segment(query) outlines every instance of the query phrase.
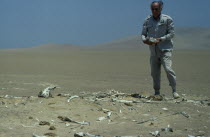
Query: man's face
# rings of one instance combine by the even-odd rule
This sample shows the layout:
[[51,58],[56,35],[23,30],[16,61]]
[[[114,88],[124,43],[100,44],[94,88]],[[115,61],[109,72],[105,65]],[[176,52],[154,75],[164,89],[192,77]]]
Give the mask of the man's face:
[[156,18],[160,15],[161,11],[161,9],[159,3],[153,3],[151,6],[151,10],[154,17]]

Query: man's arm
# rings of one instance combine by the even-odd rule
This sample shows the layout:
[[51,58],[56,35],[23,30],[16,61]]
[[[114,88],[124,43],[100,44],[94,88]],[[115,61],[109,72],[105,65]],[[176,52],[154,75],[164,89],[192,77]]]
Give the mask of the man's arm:
[[147,37],[147,18],[144,22],[143,26],[142,31],[141,37],[143,42],[145,43],[143,44],[151,45],[155,45],[152,41],[151,43]]
[[160,42],[161,41],[169,40],[173,38],[175,34],[174,29],[174,24],[172,18],[168,18],[167,21],[167,34],[160,38]]

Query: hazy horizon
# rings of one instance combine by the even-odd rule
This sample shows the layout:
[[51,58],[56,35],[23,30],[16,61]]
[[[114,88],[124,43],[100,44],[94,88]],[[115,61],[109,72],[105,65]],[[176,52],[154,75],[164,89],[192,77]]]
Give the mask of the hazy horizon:
[[[112,1],[100,0],[85,1],[81,0],[65,0],[61,1],[53,0],[44,0],[46,1],[38,0],[36,1],[28,0],[10,1],[4,0],[0,0],[0,14],[1,18],[0,27],[1,30],[0,35],[0,42],[1,40],[0,48],[24,48],[36,46],[48,43],[68,44],[79,45],[94,45],[108,42],[128,36],[140,34],[143,21],[147,16],[151,14],[149,7],[152,0],[143,0],[145,1],[134,0],[130,1],[126,0],[116,0]],[[163,0],[164,4],[164,8],[162,13],[170,15],[174,20],[176,27],[197,27],[210,28],[209,19],[205,16],[210,10],[208,7],[209,1],[207,0],[203,0],[202,3],[195,0],[187,0],[183,1],[179,0],[173,1],[169,1]]]

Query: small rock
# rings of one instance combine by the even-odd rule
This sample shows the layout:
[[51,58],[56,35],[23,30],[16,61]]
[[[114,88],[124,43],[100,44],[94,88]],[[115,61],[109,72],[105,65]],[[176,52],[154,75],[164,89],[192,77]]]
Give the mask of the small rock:
[[180,115],[181,113],[184,117],[189,118],[190,118],[190,114],[189,116],[186,112],[181,112]]
[[57,135],[54,133],[45,133],[44,135],[52,137],[56,137]]
[[54,126],[50,126],[49,130],[55,130],[56,128]]
[[46,121],[40,121],[39,125],[50,125],[50,123]]
[[29,116],[29,119],[33,119],[33,117],[31,116]]
[[163,96],[159,95],[152,95],[154,96],[150,96],[149,99],[151,99],[155,101],[162,101],[163,100]]
[[131,97],[136,98],[141,98],[141,95],[136,93],[132,94],[131,93]]
[[0,103],[1,105],[5,105],[5,102],[1,101]]
[[127,106],[133,106],[133,104],[129,103],[123,103]]

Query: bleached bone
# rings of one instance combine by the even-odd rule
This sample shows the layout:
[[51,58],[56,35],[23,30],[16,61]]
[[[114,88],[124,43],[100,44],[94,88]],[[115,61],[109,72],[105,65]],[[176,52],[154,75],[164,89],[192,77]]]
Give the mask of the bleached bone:
[[147,101],[143,101],[137,100],[139,101],[135,100],[119,100],[115,98],[112,99],[113,102],[126,103],[146,103],[159,104],[160,102],[148,100]]
[[33,133],[32,137],[48,137],[46,136],[40,136]]
[[124,100],[112,99],[113,103],[114,102],[127,103],[133,103],[133,101],[128,100]]
[[77,132],[79,133],[75,133],[74,136],[75,137],[85,137],[83,136],[92,137],[102,137],[104,136],[90,134],[89,133]]
[[154,121],[159,119],[159,120],[164,118],[167,117],[174,115],[180,114],[182,112],[177,112],[163,116],[159,117],[154,117],[147,120],[142,121],[137,123],[138,124],[142,124],[148,122]]
[[90,125],[90,122],[85,121],[79,122],[80,121],[75,121],[67,117],[59,116],[58,117],[59,119],[63,121],[71,122],[82,125]]
[[28,128],[33,128],[37,126],[39,124],[37,123],[36,123],[32,126],[27,126],[23,124],[22,125],[23,127]]
[[110,110],[107,115],[107,118],[110,119],[112,112]]
[[140,136],[113,136],[116,137],[142,137]]
[[[107,116],[105,117],[100,117],[96,120],[98,121],[101,121],[106,119],[110,119],[112,112],[113,111],[109,111],[104,113],[107,113]],[[102,110],[103,110],[103,109],[102,108]]]
[[19,97],[8,95],[2,95],[4,96],[0,96],[0,98],[9,98],[20,99],[24,97]]
[[56,96],[66,97],[69,97],[71,95],[69,94],[61,93]]
[[57,87],[54,86],[52,87],[48,87],[42,91],[39,92],[38,97],[49,98],[47,97],[52,97],[51,91],[55,89]]
[[155,132],[150,132],[151,135],[156,136],[154,137],[160,136],[160,132],[158,131],[153,131]]
[[80,97],[76,95],[72,96],[66,101],[69,102],[73,99],[76,98]]
[[106,117],[100,117],[96,120],[99,121],[101,121],[107,119]]

